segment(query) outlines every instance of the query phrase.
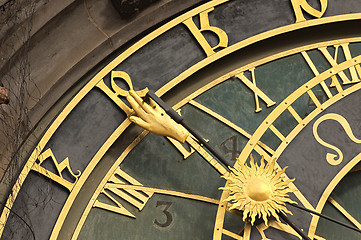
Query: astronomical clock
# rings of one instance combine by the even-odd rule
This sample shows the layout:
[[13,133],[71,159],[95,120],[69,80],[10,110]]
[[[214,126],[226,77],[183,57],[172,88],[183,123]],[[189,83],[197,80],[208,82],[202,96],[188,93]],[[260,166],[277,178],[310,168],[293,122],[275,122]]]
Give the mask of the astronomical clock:
[[[101,63],[101,68],[87,81],[73,87],[78,90],[62,104],[50,123],[42,126],[42,134],[35,142],[29,155],[24,157],[24,165],[11,190],[1,215],[1,221],[5,226],[1,231],[2,238],[27,239],[118,239],[126,240],[157,239],[185,240],[328,239],[361,239],[361,76],[361,3],[356,0],[320,0],[316,1],[294,0],[245,1],[241,0],[214,0],[205,2],[180,13],[141,35],[136,41],[116,51]],[[25,221],[32,222],[32,226],[19,226],[18,218],[24,205],[29,206]],[[38,199],[48,203],[39,207],[29,199]]]

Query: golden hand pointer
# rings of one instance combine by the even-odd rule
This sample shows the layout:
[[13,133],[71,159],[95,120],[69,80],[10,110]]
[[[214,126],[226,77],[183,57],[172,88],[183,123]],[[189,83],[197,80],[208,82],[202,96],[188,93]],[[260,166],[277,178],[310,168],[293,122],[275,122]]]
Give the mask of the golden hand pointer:
[[130,90],[126,98],[131,106],[134,110],[135,115],[128,116],[129,120],[133,122],[143,128],[157,135],[170,137],[180,142],[184,143],[189,134],[189,132],[181,125],[175,122],[153,99],[149,98],[149,104],[142,99],[134,90]]

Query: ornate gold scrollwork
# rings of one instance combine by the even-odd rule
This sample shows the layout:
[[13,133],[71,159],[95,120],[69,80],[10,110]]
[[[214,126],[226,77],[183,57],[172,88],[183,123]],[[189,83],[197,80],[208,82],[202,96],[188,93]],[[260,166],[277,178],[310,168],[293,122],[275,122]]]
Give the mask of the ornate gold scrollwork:
[[[214,8],[212,7],[199,14],[200,22],[200,28],[197,27],[194,22],[192,17],[187,19],[183,22],[188,28],[199,43],[205,52],[207,56],[208,57],[215,53],[215,50],[219,48],[224,48],[228,46],[228,37],[226,33],[221,29],[210,25],[209,20],[208,13],[214,10]],[[219,43],[215,46],[212,47],[208,42],[204,36],[202,32],[205,32],[203,31],[208,31],[212,32],[217,35],[219,39]]]
[[[133,90],[133,85],[130,77],[126,72],[122,71],[112,71],[111,74],[111,85],[116,94],[117,94],[120,96],[126,97],[128,95],[128,91],[121,88],[115,83],[115,79],[118,78],[123,79],[127,84],[130,90]],[[137,91],[137,93],[139,96],[144,97],[148,90],[146,87],[145,89]]]
[[[321,117],[314,123],[313,128],[313,133],[316,140],[322,145],[335,151],[336,151],[337,155],[332,153],[327,153],[326,158],[327,162],[332,165],[338,165],[342,162],[343,158],[343,154],[341,150],[335,146],[331,145],[332,144],[327,143],[320,138],[317,131],[319,124],[327,120],[334,120],[338,122],[344,129],[346,133],[351,140],[356,143],[361,143],[361,140],[356,138],[354,135],[348,122],[344,117],[338,114],[334,113],[330,113],[325,115]],[[337,158],[338,155],[338,160]]]
[[[111,74],[111,89],[105,84],[103,80],[99,81],[96,86],[100,89],[112,99],[127,115],[131,115],[132,111],[119,97],[125,97],[129,95],[127,90],[125,90],[121,88],[116,84],[115,79],[123,79],[128,86],[129,90],[133,90],[133,85],[130,77],[126,72],[122,71],[112,71]],[[135,92],[141,97],[144,97],[147,92],[148,92],[148,88],[146,88]]]
[[317,18],[321,18],[325,12],[327,7],[328,1],[329,0],[320,0],[321,10],[319,11],[310,6],[308,2],[305,0],[291,0],[292,5],[295,13],[296,18],[296,22],[306,21],[306,20],[302,12],[302,10],[303,10],[309,14]]
[[[72,191],[74,185],[77,181],[81,173],[79,170],[77,170],[78,174],[73,173],[73,172],[70,166],[69,159],[65,158],[62,162],[58,163],[51,149],[50,148],[46,150],[43,153],[38,156],[38,159],[34,164],[31,169],[34,171],[38,172],[43,175],[62,185],[70,191]],[[50,159],[54,165],[56,170],[56,174],[48,170],[42,166],[41,165],[46,159]],[[74,182],[71,182],[65,179],[64,178],[62,174],[66,169],[75,180]]]

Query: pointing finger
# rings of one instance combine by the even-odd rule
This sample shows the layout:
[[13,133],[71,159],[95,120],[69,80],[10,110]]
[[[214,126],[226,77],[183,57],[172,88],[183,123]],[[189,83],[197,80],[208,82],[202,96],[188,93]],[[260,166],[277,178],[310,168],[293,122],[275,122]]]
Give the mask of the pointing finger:
[[140,105],[139,107],[138,101],[137,103],[133,96],[129,95],[127,96],[126,97],[126,98],[129,103],[134,110],[137,116],[142,117],[140,118],[145,118],[145,117],[147,114],[143,109]]
[[134,90],[130,90],[129,92],[130,94],[143,110],[147,113],[148,113],[152,112],[152,108],[137,94]]
[[149,130],[150,126],[149,124],[140,118],[135,116],[131,116],[130,115],[129,120],[132,122],[136,124],[145,129]]

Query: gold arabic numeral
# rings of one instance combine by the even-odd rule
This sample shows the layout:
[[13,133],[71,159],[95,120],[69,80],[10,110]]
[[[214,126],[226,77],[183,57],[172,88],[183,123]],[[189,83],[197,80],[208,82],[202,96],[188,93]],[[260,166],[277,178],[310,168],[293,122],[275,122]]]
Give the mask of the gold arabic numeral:
[[[111,84],[111,89],[105,84],[103,80],[99,81],[96,86],[104,92],[109,98],[113,100],[116,105],[120,108],[128,115],[132,114],[132,110],[119,98],[122,97],[126,97],[128,94],[128,90],[123,89],[117,85],[115,80],[123,80],[127,85],[129,89],[129,90],[133,90],[133,85],[130,77],[126,72],[122,71],[112,71],[110,80]],[[144,97],[148,91],[147,87],[144,89],[136,92],[140,97]]]
[[321,7],[320,11],[310,6],[307,0],[291,0],[291,1],[296,18],[296,22],[306,21],[306,20],[302,11],[302,10],[309,14],[310,15],[317,18],[321,18],[325,12],[327,8],[328,0],[320,0],[320,3]]
[[123,201],[127,202],[134,207],[141,211],[149,199],[153,194],[153,192],[147,191],[140,191],[131,189],[127,189],[127,186],[135,186],[133,185],[143,186],[142,184],[132,177],[123,171],[118,167],[114,174],[110,178],[102,191],[103,194],[114,203],[116,204],[116,206],[96,200],[93,206],[117,213],[127,216],[135,218],[134,214],[124,207],[119,200],[112,196],[113,193],[115,196]]
[[[327,48],[328,47],[323,47],[319,48],[319,50],[324,56],[330,64],[333,67],[337,65],[337,60],[339,53],[339,49],[342,49],[343,54],[346,60],[346,61],[352,59],[351,53],[349,47],[349,43],[343,43],[345,44],[335,45],[333,46],[335,51],[334,50],[334,55],[333,57]],[[336,74],[341,78],[343,85],[355,83],[360,82],[361,72],[361,68],[359,64],[350,67],[349,69],[351,77],[351,80],[347,77],[345,73],[342,71]],[[337,86],[338,81],[335,75],[332,78],[332,82],[330,86],[331,87]]]
[[166,219],[165,220],[163,223],[158,221],[157,219],[154,220],[154,224],[159,227],[164,228],[168,227],[173,221],[173,217],[171,213],[168,210],[171,206],[173,204],[172,202],[164,201],[157,201],[156,206],[157,208],[160,207],[164,206],[162,211],[164,214]]
[[276,104],[277,103],[272,100],[263,92],[256,86],[255,70],[256,69],[252,68],[248,70],[252,73],[251,74],[252,81],[245,76],[244,73],[245,72],[242,72],[234,76],[237,78],[242,82],[254,93],[256,109],[255,108],[255,112],[259,112],[263,110],[262,109],[259,104],[259,98],[263,100],[266,103],[267,107],[270,107]]
[[[78,174],[74,174],[70,166],[69,160],[70,159],[66,158],[60,163],[58,163],[51,149],[49,148],[43,152],[43,153],[39,155],[37,160],[32,167],[31,170],[35,171],[43,175],[60,184],[66,188],[70,191],[71,191],[73,187],[81,173],[78,169]],[[41,166],[42,163],[48,159],[50,159],[57,172],[58,173],[54,173]],[[62,172],[66,169],[75,180],[74,182],[71,182],[65,179],[64,178]]]
[[[193,35],[205,52],[207,56],[208,57],[215,53],[215,49],[216,50],[220,48],[224,48],[228,46],[228,37],[226,33],[221,29],[217,27],[211,26],[210,26],[208,13],[214,10],[214,8],[210,8],[199,14],[200,24],[200,28],[198,28],[194,22],[192,17],[189,18],[182,23],[186,25]],[[217,45],[212,47],[206,39],[203,34],[206,30],[212,32],[218,36],[218,43]]]

